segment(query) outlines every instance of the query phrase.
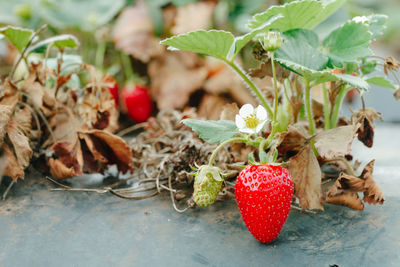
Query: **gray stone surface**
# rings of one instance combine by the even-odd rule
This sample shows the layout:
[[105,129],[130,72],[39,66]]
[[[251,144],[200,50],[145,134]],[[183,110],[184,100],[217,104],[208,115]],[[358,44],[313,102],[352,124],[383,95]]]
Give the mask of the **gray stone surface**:
[[173,210],[168,196],[164,194],[148,200],[138,201],[123,200],[110,195],[100,195],[93,193],[67,192],[54,192],[47,190],[54,186],[37,174],[16,185],[11,191],[7,200],[0,203],[0,266],[208,266],[327,266],[335,264],[339,266],[399,266],[400,258],[400,212],[400,165],[398,153],[400,148],[400,125],[390,125],[380,124],[376,132],[375,148],[367,149],[356,142],[354,146],[357,157],[362,159],[364,165],[372,158],[376,158],[375,179],[384,191],[387,200],[383,206],[367,206],[364,212],[354,211],[344,207],[325,205],[326,211],[315,215],[292,211],[278,239],[271,244],[265,245],[258,243],[247,230],[242,221],[235,201],[218,203],[207,209],[198,209],[179,214]]

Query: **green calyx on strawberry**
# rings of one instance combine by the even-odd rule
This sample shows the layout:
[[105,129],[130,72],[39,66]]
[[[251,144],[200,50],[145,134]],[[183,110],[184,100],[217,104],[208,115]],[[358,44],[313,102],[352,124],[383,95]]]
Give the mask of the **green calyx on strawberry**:
[[132,84],[128,83],[124,87],[122,91],[122,98],[126,107],[127,112],[130,118],[134,121],[138,123],[147,121],[147,119],[151,116],[153,109],[153,103],[147,88],[143,86],[136,84]]
[[259,241],[263,243],[269,243],[276,239],[280,232],[288,216],[290,210],[293,193],[293,184],[288,170],[281,166],[264,164],[258,165],[249,165],[239,173],[235,187],[235,195],[244,223],[253,236]]
[[206,207],[215,202],[215,201],[222,186],[223,180],[221,176],[220,168],[207,165],[201,165],[195,174],[194,187],[193,200],[197,205],[202,207]]

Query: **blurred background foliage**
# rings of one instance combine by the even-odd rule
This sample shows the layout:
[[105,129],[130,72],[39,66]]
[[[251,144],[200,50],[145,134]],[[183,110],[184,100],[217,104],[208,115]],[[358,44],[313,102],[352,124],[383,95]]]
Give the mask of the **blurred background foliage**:
[[[125,67],[121,58],[121,52],[131,55],[131,62],[135,75],[150,83],[152,93],[159,107],[161,106],[156,96],[163,90],[167,91],[174,87],[175,78],[167,79],[157,77],[163,75],[172,75],[157,70],[164,66],[165,70],[172,69],[165,62],[173,64],[173,58],[161,50],[166,48],[159,45],[161,39],[190,30],[201,28],[213,28],[229,30],[241,34],[247,32],[246,21],[254,14],[266,10],[269,6],[291,2],[286,0],[144,0],[146,6],[145,15],[137,2],[141,0],[0,0],[0,25],[12,25],[36,29],[44,24],[48,24],[48,30],[41,34],[50,36],[62,33],[69,33],[77,36],[82,44],[76,53],[82,56],[82,60],[87,63],[92,64],[104,72],[115,77],[121,83],[127,82],[129,74],[123,71]],[[348,0],[344,6],[315,29],[321,38],[343,22],[352,17],[377,13],[388,15],[387,29],[374,47],[375,52],[382,56],[393,55],[397,57],[400,53],[400,0]],[[0,39],[0,76],[6,75],[15,59],[16,52],[4,41]],[[253,67],[257,64],[252,55],[252,47],[250,46],[242,51],[242,65],[246,68]],[[206,88],[205,83],[199,82],[198,86],[193,85],[190,93],[198,98],[198,88]],[[218,83],[218,89],[211,92],[223,94],[221,87],[235,87],[236,85],[223,85],[223,75]],[[209,79],[211,73],[216,71],[215,63],[206,61]],[[193,4],[200,2],[211,7],[201,10]],[[249,98],[242,96],[233,96],[233,100]],[[383,112],[387,107],[385,99],[381,107]],[[387,101],[393,101],[390,91],[387,96]],[[192,65],[183,69],[195,71]],[[188,86],[191,81],[185,81],[182,87]],[[189,62],[184,60],[177,58],[182,62]],[[175,70],[180,67],[174,65]],[[398,116],[392,120],[399,120]],[[170,106],[176,108],[181,106]],[[186,15],[181,14],[187,11]]]
[[[14,0],[0,0],[0,24],[6,25],[10,24],[35,29],[46,23],[53,34],[63,32],[71,32],[77,34],[84,45],[95,45],[95,33],[104,26],[111,25],[119,13],[125,8],[134,4],[136,0]],[[392,51],[400,52],[400,30],[400,15],[400,1],[396,0],[348,0],[346,6],[337,12],[317,29],[321,35],[350,17],[379,13],[389,15],[387,29],[381,41],[390,46]],[[262,11],[274,4],[282,4],[292,1],[284,0],[279,1],[263,0],[215,0],[216,5],[213,16],[213,27],[242,33],[247,31],[245,23],[252,14]],[[163,27],[163,9],[171,5],[179,7],[195,2],[201,2],[197,0],[145,0],[154,25],[154,35],[159,36],[168,36]],[[93,38],[87,36],[91,34]]]

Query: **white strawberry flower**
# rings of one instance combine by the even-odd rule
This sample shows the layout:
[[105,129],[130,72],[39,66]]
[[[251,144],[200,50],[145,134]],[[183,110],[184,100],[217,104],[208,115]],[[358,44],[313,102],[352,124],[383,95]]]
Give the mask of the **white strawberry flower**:
[[239,131],[244,133],[253,134],[260,132],[264,126],[267,121],[267,112],[264,107],[260,105],[255,109],[251,104],[245,104],[240,109],[238,114],[235,119],[236,125],[239,129]]

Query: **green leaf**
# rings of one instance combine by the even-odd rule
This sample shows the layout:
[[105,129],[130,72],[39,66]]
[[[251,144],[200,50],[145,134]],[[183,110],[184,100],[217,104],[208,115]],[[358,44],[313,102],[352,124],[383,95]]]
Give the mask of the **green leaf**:
[[[325,68],[328,62],[328,57],[318,50],[319,40],[318,42],[318,37],[312,30],[299,29],[291,30],[283,33],[284,38],[284,42],[281,48],[275,52],[275,56],[280,62],[286,66],[296,64],[300,65],[308,69],[317,71],[321,70]],[[291,62],[288,65],[283,62],[284,61]],[[294,68],[298,68],[297,66]]]
[[228,59],[233,53],[232,49],[234,42],[234,36],[230,32],[219,30],[213,30],[207,31],[203,30],[199,30],[179,35],[161,41],[162,44],[170,46],[169,49],[174,50],[182,50],[189,51],[202,54],[214,56],[221,59]]
[[369,29],[372,34],[372,37],[370,38],[374,39],[384,34],[384,33],[386,29],[386,24],[388,17],[388,16],[381,14],[376,14],[368,16],[367,17],[369,25]]
[[36,53],[44,52],[48,46],[48,45],[52,44],[52,46],[57,48],[59,49],[70,48],[74,48],[78,46],[79,46],[79,42],[77,38],[75,36],[67,34],[62,34],[64,35],[61,35],[49,38],[37,43],[29,49],[29,52],[38,52]]
[[6,27],[0,28],[0,33],[7,37],[16,48],[21,52],[28,44],[34,33],[32,30],[16,27],[12,26],[8,26]]
[[200,138],[211,143],[220,143],[224,141],[234,137],[238,135],[239,133],[238,129],[233,121],[227,120],[220,120],[216,121],[208,120],[210,121],[203,120],[189,119],[185,119],[181,121],[187,126],[193,129],[197,133],[198,133]]
[[280,59],[276,58],[278,62],[285,67],[297,73],[305,78],[309,81],[315,84],[319,84],[325,82],[337,81],[341,81],[346,83],[361,90],[369,90],[369,86],[367,82],[363,79],[358,76],[354,76],[347,74],[334,74],[329,70],[323,70],[319,71],[311,69],[291,61],[290,60]]
[[391,89],[395,90],[396,88],[396,86],[391,81],[386,78],[381,76],[376,76],[378,77],[373,77],[369,78],[366,80],[368,83],[382,87],[390,88]]
[[333,75],[338,78],[336,79],[342,81],[348,84],[361,90],[368,91],[370,87],[369,86],[367,82],[362,78],[358,76],[354,76],[349,74],[333,74]]
[[282,14],[284,17],[276,21],[269,26],[270,29],[278,30],[283,32],[292,29],[300,28],[307,29],[312,29],[344,4],[345,0],[327,0],[323,1],[311,0],[305,0],[301,1],[296,1],[280,6],[272,6],[265,12],[254,15],[252,19],[249,21],[248,26],[251,29],[255,29],[261,26],[265,21],[278,14]]
[[341,67],[341,63],[348,62],[352,62],[356,60],[370,55],[371,53],[369,46],[371,39],[372,34],[370,33],[367,25],[363,23],[352,21],[350,21],[333,31],[324,39],[323,43],[324,49],[330,57],[332,64]]

